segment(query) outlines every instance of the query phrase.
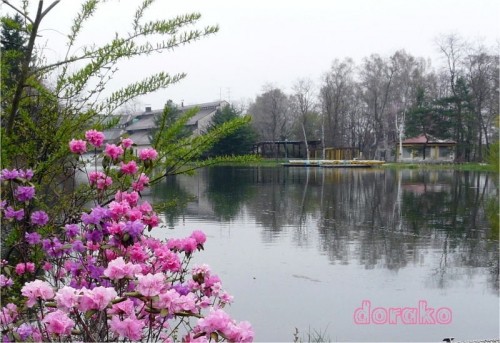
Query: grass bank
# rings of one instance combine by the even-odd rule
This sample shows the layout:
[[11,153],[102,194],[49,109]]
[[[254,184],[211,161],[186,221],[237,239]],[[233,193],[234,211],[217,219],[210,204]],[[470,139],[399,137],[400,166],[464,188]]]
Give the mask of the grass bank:
[[[410,169],[433,170],[449,170],[472,171],[494,172],[494,168],[489,165],[484,163],[449,163],[445,164],[427,163],[385,163],[377,168],[398,169]],[[234,163],[230,162],[217,164],[217,166],[236,166],[259,167],[274,167],[278,166],[289,161],[289,159],[262,159],[264,158],[254,161],[242,162]]]

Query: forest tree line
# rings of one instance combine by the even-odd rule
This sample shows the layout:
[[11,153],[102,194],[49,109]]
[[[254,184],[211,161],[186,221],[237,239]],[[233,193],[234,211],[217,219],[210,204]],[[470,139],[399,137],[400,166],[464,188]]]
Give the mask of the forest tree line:
[[446,35],[435,41],[443,62],[439,68],[433,68],[430,60],[413,56],[403,50],[397,51],[388,58],[374,53],[357,64],[351,58],[335,59],[330,69],[323,74],[318,85],[308,78],[298,78],[289,92],[269,84],[264,87],[262,92],[250,104],[247,111],[253,118],[253,125],[260,141],[299,140],[303,141],[322,140],[325,147],[357,147],[364,157],[390,160],[394,158],[395,143],[401,139],[423,134],[456,141],[456,160],[460,162],[468,161],[483,161],[491,144],[498,142],[499,86],[499,52],[479,44],[466,41],[458,35]]

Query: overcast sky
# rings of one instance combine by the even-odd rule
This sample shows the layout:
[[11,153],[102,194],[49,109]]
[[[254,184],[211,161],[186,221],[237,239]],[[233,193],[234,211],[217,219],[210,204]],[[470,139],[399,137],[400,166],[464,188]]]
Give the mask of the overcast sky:
[[[199,25],[219,24],[220,30],[217,34],[171,52],[122,65],[120,74],[113,86],[139,79],[156,71],[164,70],[171,73],[186,72],[189,76],[178,84],[140,99],[141,104],[160,109],[169,98],[177,103],[192,104],[222,99],[240,102],[255,98],[262,90],[263,85],[269,82],[289,92],[297,78],[309,77],[318,85],[322,74],[326,72],[335,58],[352,57],[357,63],[374,52],[387,57],[400,48],[417,57],[431,58],[434,66],[440,63],[435,40],[441,34],[457,33],[469,41],[482,41],[485,45],[498,47],[500,34],[500,0],[306,0],[256,0],[248,1],[226,0],[157,0],[148,15],[152,18],[169,18],[176,15],[195,11],[203,14]],[[89,24],[79,44],[91,42],[99,43],[112,36],[115,31],[126,32],[138,0],[114,0],[104,4]],[[71,20],[82,1],[64,0],[48,16],[42,25],[41,38],[46,40],[47,54],[51,59],[63,55],[62,33],[67,33]]]

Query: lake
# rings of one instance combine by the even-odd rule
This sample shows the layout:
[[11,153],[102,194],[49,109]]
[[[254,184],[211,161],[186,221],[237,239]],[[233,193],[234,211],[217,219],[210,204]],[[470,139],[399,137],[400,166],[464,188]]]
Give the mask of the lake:
[[293,341],[296,327],[301,338],[307,340],[307,333],[318,333],[331,341],[439,341],[448,336],[457,340],[499,338],[499,257],[498,234],[492,231],[486,215],[488,204],[498,207],[493,201],[498,189],[492,174],[474,172],[367,169],[213,167],[199,170],[194,176],[174,176],[155,186],[147,199],[155,203],[176,201],[177,205],[160,212],[164,225],[152,233],[163,238],[188,236],[193,230],[203,230],[207,235],[206,249],[197,255],[194,263],[207,263],[222,279],[224,288],[234,296],[234,302],[228,310],[236,320],[249,320],[255,329],[256,341]]

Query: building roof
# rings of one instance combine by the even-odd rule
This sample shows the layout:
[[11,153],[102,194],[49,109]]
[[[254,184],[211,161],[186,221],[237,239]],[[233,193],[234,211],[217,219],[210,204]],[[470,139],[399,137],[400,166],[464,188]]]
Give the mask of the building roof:
[[457,143],[453,140],[449,139],[440,139],[428,134],[427,135],[423,134],[420,135],[416,137],[414,137],[408,138],[402,141],[402,144],[455,144]]

